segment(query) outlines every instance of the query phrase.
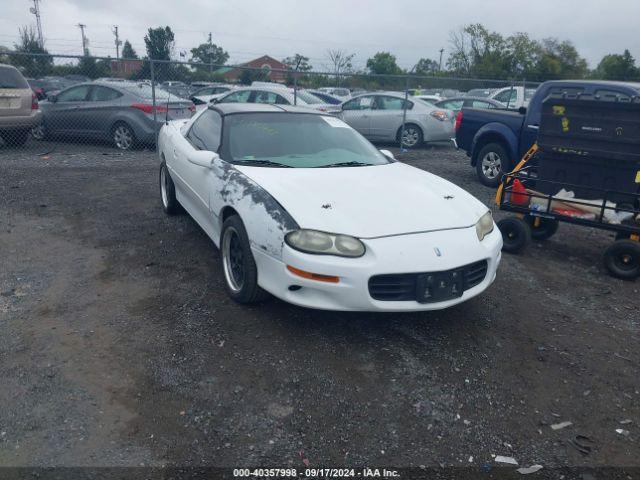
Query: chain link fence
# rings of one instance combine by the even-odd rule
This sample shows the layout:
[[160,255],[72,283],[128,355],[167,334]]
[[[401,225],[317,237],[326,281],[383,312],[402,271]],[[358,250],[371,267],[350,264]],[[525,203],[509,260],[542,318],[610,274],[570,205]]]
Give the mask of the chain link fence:
[[[451,142],[457,112],[463,108],[518,108],[526,105],[539,84],[522,80],[505,80],[447,77],[439,75],[376,75],[363,73],[299,71],[274,69],[266,65],[261,68],[141,59],[116,59],[105,57],[31,54],[0,52],[0,63],[16,66],[26,79],[35,99],[31,107],[38,110],[38,122],[30,127],[24,141],[85,143],[98,143],[124,150],[136,148],[154,148],[157,133],[165,121],[192,117],[199,110],[219,102],[261,103],[303,106],[338,116],[373,142],[405,148],[420,148],[433,142]],[[1,135],[6,143],[20,143],[15,136]]]

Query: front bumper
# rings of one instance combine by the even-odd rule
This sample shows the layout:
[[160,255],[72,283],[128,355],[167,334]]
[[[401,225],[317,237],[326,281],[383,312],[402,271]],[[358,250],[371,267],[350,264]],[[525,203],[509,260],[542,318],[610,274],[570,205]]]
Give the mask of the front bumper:
[[[272,257],[259,248],[251,246],[257,265],[260,286],[282,300],[293,304],[316,309],[346,311],[368,311],[391,312],[441,310],[466,301],[484,291],[494,281],[501,258],[502,238],[497,227],[480,243],[477,238],[475,227],[462,229],[389,237],[363,241],[368,249],[363,257],[354,259],[329,256],[304,254],[284,245],[282,260]],[[486,276],[481,283],[465,291],[461,297],[440,302],[426,304],[415,301],[381,301],[373,299],[369,292],[369,279],[376,275],[441,272],[455,269],[486,259],[488,266]],[[302,278],[287,270],[287,265],[312,273],[340,277],[339,283],[328,283]],[[441,256],[437,256],[436,249],[440,251]]]

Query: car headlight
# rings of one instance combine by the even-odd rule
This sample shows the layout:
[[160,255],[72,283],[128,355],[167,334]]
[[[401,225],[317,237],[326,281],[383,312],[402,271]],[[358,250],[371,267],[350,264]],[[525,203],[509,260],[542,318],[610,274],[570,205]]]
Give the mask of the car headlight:
[[316,254],[333,255],[347,257],[361,257],[365,252],[365,246],[359,239],[346,235],[334,234],[313,230],[302,229],[290,232],[285,236],[285,240],[288,245],[297,250],[307,253]]
[[476,224],[476,232],[479,240],[481,241],[488,235],[492,232],[494,228],[494,224],[491,211],[489,211],[482,216]]

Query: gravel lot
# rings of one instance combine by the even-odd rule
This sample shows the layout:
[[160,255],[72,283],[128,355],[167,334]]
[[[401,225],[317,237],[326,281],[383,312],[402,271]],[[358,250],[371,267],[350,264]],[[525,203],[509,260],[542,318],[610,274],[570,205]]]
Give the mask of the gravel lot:
[[[0,465],[35,466],[209,465],[226,466],[459,466],[494,464],[492,455],[512,456],[523,466],[640,466],[640,283],[614,280],[605,273],[600,256],[613,237],[607,233],[563,225],[558,235],[544,244],[534,244],[524,256],[505,256],[496,282],[484,295],[448,311],[416,314],[362,314],[310,311],[275,300],[248,309],[231,302],[224,292],[217,250],[189,216],[167,217],[161,211],[156,183],[157,161],[152,151],[122,153],[102,145],[30,143],[22,150],[0,149]],[[444,145],[397,155],[402,161],[445,177],[490,204],[493,192],[478,184],[465,156]],[[589,453],[580,453],[573,442],[579,434],[588,438]],[[573,425],[555,431],[550,425],[566,421]]]

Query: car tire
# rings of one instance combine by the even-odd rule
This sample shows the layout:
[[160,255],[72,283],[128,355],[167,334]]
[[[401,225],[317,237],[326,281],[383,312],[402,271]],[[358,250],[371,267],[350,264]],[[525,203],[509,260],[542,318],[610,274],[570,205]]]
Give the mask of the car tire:
[[[404,137],[402,140],[402,147],[410,149],[422,146],[424,140],[424,136],[422,130],[418,125],[410,123],[406,123],[404,129]],[[403,131],[402,125],[397,134],[399,143],[401,138]]]
[[526,249],[531,240],[531,230],[528,224],[522,219],[515,217],[509,217],[499,221],[497,225],[503,237],[503,246],[502,250],[507,253],[519,253]]
[[165,213],[169,215],[175,215],[182,212],[182,208],[175,195],[175,185],[170,175],[165,161],[162,161],[159,173],[159,183],[161,203]]
[[483,185],[490,187],[495,188],[501,183],[503,174],[508,170],[510,163],[509,155],[503,145],[499,143],[489,143],[480,150],[477,156],[476,169],[478,178]]
[[242,221],[238,215],[232,215],[223,222],[220,240],[220,255],[226,290],[232,299],[241,304],[251,304],[259,302],[268,298],[269,294],[258,286],[258,270],[251,251],[249,239]]
[[[543,241],[550,238],[557,233],[559,226],[559,221],[555,219],[544,218],[527,215],[524,219],[530,228],[532,238],[537,241]],[[536,227],[536,219],[540,221]]]
[[640,276],[640,243],[632,240],[624,239],[615,242],[605,251],[604,258],[605,267],[612,276],[625,280],[634,280]]
[[47,134],[46,127],[41,122],[41,124],[35,127],[31,130],[31,135],[34,139],[38,141],[42,141],[47,140],[48,135]]
[[17,131],[12,131],[2,132],[1,136],[7,146],[14,147],[22,147],[26,142],[28,138],[29,134],[29,130],[15,130]]
[[137,142],[135,134],[132,128],[127,124],[123,122],[117,122],[113,127],[111,132],[112,136],[112,140],[115,147],[121,150],[130,150],[134,148]]

